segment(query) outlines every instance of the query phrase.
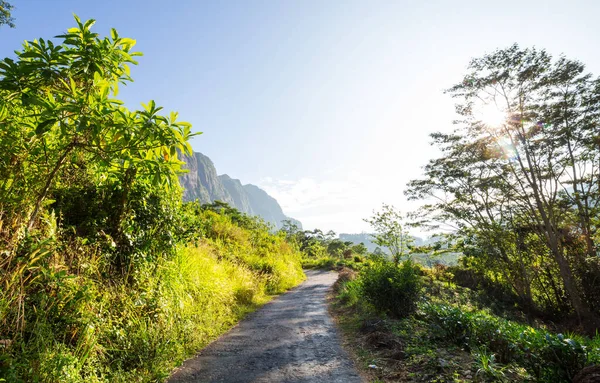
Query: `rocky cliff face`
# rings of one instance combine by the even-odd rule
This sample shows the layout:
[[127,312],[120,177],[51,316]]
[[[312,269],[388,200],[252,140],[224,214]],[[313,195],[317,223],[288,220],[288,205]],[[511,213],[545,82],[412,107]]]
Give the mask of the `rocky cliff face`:
[[256,186],[251,184],[248,184],[243,186],[251,205],[254,210],[254,214],[262,217],[269,222],[279,222],[278,227],[281,227],[283,220],[290,220],[300,227],[302,227],[300,222],[286,216],[283,212],[277,201],[263,190]]
[[185,201],[189,201],[198,200],[202,203],[207,203],[211,201],[208,191],[201,182],[198,168],[201,161],[197,160],[195,156],[192,157],[182,156],[182,160],[186,162],[185,168],[189,170],[189,172],[179,178],[179,180],[183,188],[183,197]]
[[184,189],[184,201],[191,201],[197,200],[201,203],[209,203],[217,200],[224,202],[249,215],[258,216],[280,229],[284,220],[290,220],[301,227],[300,222],[285,215],[277,201],[263,190],[252,184],[243,185],[240,180],[234,179],[225,174],[219,176],[213,163],[206,155],[196,152],[191,157],[183,156],[188,172],[180,177],[180,182]]
[[214,165],[210,158],[200,153],[195,152],[193,157],[184,157],[183,159],[187,164],[186,168],[190,169],[189,173],[179,178],[184,188],[184,200],[189,201],[198,199],[202,203],[206,203],[218,200],[233,205],[233,201],[230,195],[225,189],[218,176]]
[[254,211],[248,195],[245,189],[240,180],[232,178],[225,174],[219,176],[219,180],[220,179],[225,189],[229,194],[233,201],[233,205],[240,211],[250,215],[261,215],[255,212]]

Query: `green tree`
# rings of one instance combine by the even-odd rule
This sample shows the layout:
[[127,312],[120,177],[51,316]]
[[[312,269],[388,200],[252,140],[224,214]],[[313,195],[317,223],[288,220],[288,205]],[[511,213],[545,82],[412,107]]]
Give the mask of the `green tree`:
[[327,249],[321,242],[317,241],[310,241],[304,246],[303,246],[302,250],[308,257],[317,258],[323,257],[327,255]]
[[390,205],[384,204],[379,212],[374,211],[373,216],[363,220],[370,224],[374,232],[372,235],[374,242],[379,246],[387,248],[396,264],[400,262],[402,256],[406,255],[408,251],[408,247],[412,241],[412,238],[404,228],[404,216],[397,209]]
[[14,8],[14,6],[4,0],[0,0],[0,26],[4,25],[8,25],[9,27],[14,28],[15,26],[14,21],[15,21],[13,17],[12,16],[12,12]]
[[355,245],[351,247],[352,252],[359,255],[366,255],[368,251],[367,247],[365,246],[363,242],[360,243]]
[[[52,189],[67,186],[85,178],[94,184],[122,190],[120,202],[120,213],[116,214],[114,224],[118,226],[125,217],[128,194],[135,182],[146,182],[157,187],[178,188],[176,177],[182,171],[177,152],[190,153],[191,124],[177,121],[177,113],[172,113],[167,117],[160,115],[161,108],[151,101],[140,110],[130,111],[116,98],[120,85],[130,82],[130,64],[137,64],[134,58],[138,53],[132,51],[136,40],[120,37],[113,28],[110,37],[102,38],[90,30],[95,20],[89,20],[84,23],[75,16],[76,26],[57,38],[63,38],[61,45],[42,39],[26,42],[15,60],[7,58],[0,62],[0,175],[0,209],[4,214],[3,219],[14,227],[31,230],[35,225]],[[19,237],[21,229],[12,231]]]
[[[523,49],[515,45],[472,60],[464,80],[447,91],[458,101],[456,109],[460,117],[457,129],[451,134],[433,134],[434,143],[442,149],[442,158],[431,160],[425,169],[426,179],[411,181],[407,195],[415,199],[428,198],[431,202],[422,211],[433,221],[449,223],[470,237],[481,237],[478,241],[506,265],[510,265],[507,277],[524,296],[530,296],[531,285],[541,271],[527,265],[542,265],[547,270],[556,270],[572,307],[583,322],[589,323],[595,316],[585,297],[593,296],[594,285],[587,284],[579,270],[595,268],[597,228],[594,223],[598,213],[600,173],[597,166],[600,156],[597,133],[600,110],[600,80],[592,77],[580,62],[561,57],[555,61],[545,50]],[[546,251],[535,251],[541,242]]]
[[342,257],[347,250],[349,249],[352,244],[352,242],[348,241],[343,241],[339,239],[335,238],[337,239],[332,239],[328,241],[327,248],[328,253],[332,256],[335,257]]

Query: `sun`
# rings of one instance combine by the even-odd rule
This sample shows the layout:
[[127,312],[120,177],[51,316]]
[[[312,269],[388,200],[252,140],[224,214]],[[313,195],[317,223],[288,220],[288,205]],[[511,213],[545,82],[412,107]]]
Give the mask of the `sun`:
[[502,110],[494,103],[488,103],[481,106],[476,114],[476,118],[478,119],[486,125],[490,127],[500,127],[506,122],[507,118],[507,114]]

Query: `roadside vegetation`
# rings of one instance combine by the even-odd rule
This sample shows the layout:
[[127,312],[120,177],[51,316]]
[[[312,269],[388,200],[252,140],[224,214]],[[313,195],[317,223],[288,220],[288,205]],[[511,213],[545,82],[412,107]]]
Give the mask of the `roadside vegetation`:
[[289,242],[295,244],[303,254],[302,262],[303,268],[316,268],[334,270],[340,270],[344,268],[359,270],[383,260],[388,260],[398,263],[405,256],[410,254],[411,260],[424,266],[431,267],[438,264],[450,266],[456,265],[461,254],[451,244],[451,240],[446,239],[447,236],[437,236],[427,239],[428,244],[423,244],[423,239],[417,239],[421,244],[417,247],[415,238],[407,233],[407,218],[392,206],[384,204],[381,210],[365,221],[373,225],[373,235],[360,234],[359,237],[368,236],[376,246],[374,251],[369,251],[363,242],[356,242],[340,239],[334,231],[324,232],[320,229],[308,230],[302,230],[291,221],[284,221],[284,226],[280,231],[284,232]]
[[[375,241],[388,248],[391,259],[372,257],[364,267],[342,270],[335,292],[334,311],[360,363],[375,381],[482,382],[593,382],[600,376],[600,309],[598,297],[600,276],[599,228],[600,206],[600,79],[585,71],[584,64],[562,56],[556,59],[543,50],[523,49],[516,45],[472,60],[463,81],[446,91],[457,100],[458,119],[453,133],[432,133],[433,144],[440,149],[440,157],[429,161],[422,178],[410,182],[406,193],[409,199],[423,201],[422,208],[406,217],[387,206],[366,221],[372,224]],[[403,229],[408,225],[445,231],[445,247],[414,248]],[[426,268],[413,262],[412,252],[427,256],[442,251],[462,254],[454,266],[429,263]]]
[[358,272],[347,269],[342,271],[336,287],[333,311],[360,366],[376,381],[403,382],[466,382],[470,381],[489,382],[571,382],[585,367],[597,364],[600,360],[600,337],[591,338],[571,331],[562,332],[553,324],[536,319],[517,309],[507,300],[479,291],[457,285],[455,272],[459,270],[442,266],[428,270],[406,259],[398,267],[387,261]]
[[15,55],[0,62],[0,382],[147,382],[164,380],[178,364],[236,323],[243,315],[304,279],[299,251],[259,219],[248,217],[224,204],[183,203],[177,176],[182,172],[179,154],[192,152],[188,140],[192,136],[190,124],[178,120],[176,113],[165,114],[152,100],[138,110],[127,109],[117,97],[119,88],[131,81],[130,67],[135,64],[134,40],[120,36],[114,29],[107,38],[92,32],[93,20],[81,21],[75,17],[76,26],[52,40],[40,39],[27,42]]
[[324,232],[318,229],[310,230],[301,230],[297,225],[290,221],[284,221],[283,227],[280,231],[286,238],[288,242],[292,244],[301,251],[302,257],[302,266],[309,269],[314,268],[333,270],[338,270],[344,267],[349,267],[353,269],[360,269],[371,263],[374,257],[383,256],[383,252],[379,255],[369,253],[363,243],[355,244],[350,241],[343,241],[336,237],[336,233],[332,231]]

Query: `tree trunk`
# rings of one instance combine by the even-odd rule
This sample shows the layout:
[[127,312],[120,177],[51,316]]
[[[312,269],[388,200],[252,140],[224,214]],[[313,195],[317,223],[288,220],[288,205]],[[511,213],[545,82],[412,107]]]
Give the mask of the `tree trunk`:
[[549,244],[553,255],[559,266],[559,272],[564,284],[567,295],[570,302],[578,317],[579,322],[587,333],[593,334],[596,330],[598,322],[598,317],[592,313],[582,299],[580,291],[576,284],[572,270],[567,260],[562,253],[562,249],[559,245],[556,237],[550,236],[550,243]]
[[27,227],[27,231],[31,230],[39,213],[42,204],[45,199],[57,173],[64,163],[67,157],[71,152],[75,146],[75,143],[71,143],[66,147],[64,152],[59,159],[48,177],[44,186],[38,197],[33,211],[30,216],[29,221]]

